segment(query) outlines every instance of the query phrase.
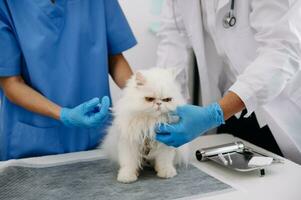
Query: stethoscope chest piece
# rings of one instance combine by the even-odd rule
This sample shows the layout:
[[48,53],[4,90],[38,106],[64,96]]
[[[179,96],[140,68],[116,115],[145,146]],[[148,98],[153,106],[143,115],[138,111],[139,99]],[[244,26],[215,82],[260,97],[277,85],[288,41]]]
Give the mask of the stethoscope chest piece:
[[231,6],[230,10],[225,16],[223,19],[223,24],[224,28],[228,28],[227,29],[235,26],[237,21],[235,16],[234,14],[235,4],[235,0],[232,0],[231,2]]
[[236,22],[236,17],[232,15],[229,13],[227,13],[224,18],[223,20],[223,24],[224,28],[228,28],[227,29],[235,26]]

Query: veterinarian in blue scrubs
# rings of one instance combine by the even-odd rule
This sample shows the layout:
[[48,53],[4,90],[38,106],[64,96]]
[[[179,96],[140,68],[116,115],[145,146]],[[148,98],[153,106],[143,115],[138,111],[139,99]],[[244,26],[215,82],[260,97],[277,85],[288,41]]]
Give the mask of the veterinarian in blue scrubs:
[[103,136],[106,126],[110,120],[109,113],[110,99],[108,75],[110,74],[119,87],[124,87],[127,79],[131,76],[132,72],[128,64],[122,55],[122,52],[134,46],[136,41],[117,0],[29,0],[0,0],[0,98],[1,102],[0,111],[0,160],[3,160],[87,150],[95,148]]

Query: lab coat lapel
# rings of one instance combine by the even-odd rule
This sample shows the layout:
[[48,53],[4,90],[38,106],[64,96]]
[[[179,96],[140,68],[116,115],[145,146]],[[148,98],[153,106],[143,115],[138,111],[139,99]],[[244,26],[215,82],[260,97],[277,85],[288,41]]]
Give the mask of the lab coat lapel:
[[231,1],[229,0],[216,0],[218,1],[217,6],[217,13],[226,5]]
[[205,105],[210,103],[213,101],[209,98],[212,97],[208,83],[210,83],[209,78],[207,71],[207,64],[205,54],[204,29],[203,31],[203,19],[201,9],[201,0],[178,0],[177,2],[182,11],[183,20],[187,31],[188,37],[189,37],[195,54],[197,59],[197,63],[199,71],[201,89],[202,93],[202,103]]

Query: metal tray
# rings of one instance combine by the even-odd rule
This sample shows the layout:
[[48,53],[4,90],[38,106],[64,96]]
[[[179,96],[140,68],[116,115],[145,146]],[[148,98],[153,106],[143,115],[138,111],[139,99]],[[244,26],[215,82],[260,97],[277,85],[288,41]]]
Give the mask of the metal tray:
[[[265,176],[265,168],[271,165],[255,166],[249,165],[250,160],[255,157],[270,157],[270,156],[257,152],[250,148],[244,145],[244,143],[240,141],[236,142],[212,147],[208,148],[201,149],[196,152],[196,158],[200,161],[206,161],[210,160],[229,169],[241,172],[247,172],[257,170],[259,170],[261,176]],[[275,158],[271,158],[273,159],[272,163],[282,163],[282,160]]]

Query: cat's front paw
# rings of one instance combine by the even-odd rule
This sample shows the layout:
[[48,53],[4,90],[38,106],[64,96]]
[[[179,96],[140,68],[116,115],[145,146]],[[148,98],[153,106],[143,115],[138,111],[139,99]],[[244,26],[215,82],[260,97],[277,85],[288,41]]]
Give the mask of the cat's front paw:
[[177,172],[174,166],[166,166],[162,167],[157,167],[157,176],[163,178],[171,178],[177,175]]
[[135,172],[135,171],[123,168],[121,168],[118,173],[117,181],[118,180],[120,182],[125,183],[129,183],[133,182],[137,180],[138,176],[137,172]]

